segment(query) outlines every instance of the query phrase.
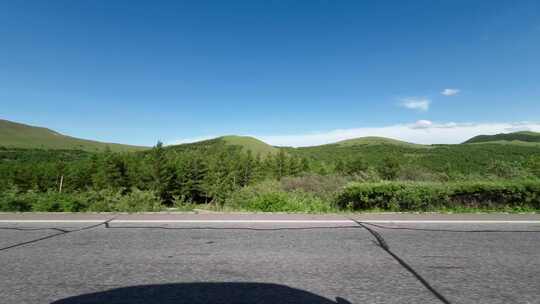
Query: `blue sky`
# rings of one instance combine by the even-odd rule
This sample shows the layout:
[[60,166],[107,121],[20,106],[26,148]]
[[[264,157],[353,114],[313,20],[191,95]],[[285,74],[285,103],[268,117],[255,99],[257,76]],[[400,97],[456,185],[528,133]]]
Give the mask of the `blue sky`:
[[476,132],[492,133],[517,129],[540,130],[540,1],[449,1],[132,1],[56,1],[0,1],[0,118],[48,127],[68,135],[105,141],[151,145],[159,139],[171,143],[227,134],[253,134],[275,144],[310,145],[360,135],[384,135],[419,142],[457,142]]

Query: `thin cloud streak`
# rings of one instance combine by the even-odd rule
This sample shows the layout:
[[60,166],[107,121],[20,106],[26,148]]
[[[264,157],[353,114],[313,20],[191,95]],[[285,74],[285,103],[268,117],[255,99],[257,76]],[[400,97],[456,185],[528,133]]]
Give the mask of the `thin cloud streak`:
[[458,89],[454,89],[446,88],[448,89],[444,89],[441,93],[443,95],[448,96],[452,96],[456,95],[460,93],[460,90]]
[[[384,137],[401,140],[413,143],[426,144],[455,144],[463,142],[472,137],[483,134],[492,135],[492,134],[513,132],[520,130],[526,130],[540,132],[540,122],[518,122],[472,123],[457,123],[453,122],[443,123],[436,123],[426,120],[422,120],[409,124],[399,124],[387,126],[329,130],[329,131],[314,132],[301,134],[277,135],[245,135],[255,137],[269,144],[277,146],[285,146],[300,147],[311,146],[334,143],[343,140],[361,137],[372,136]],[[210,136],[196,138],[199,140],[192,140],[186,139],[168,142],[168,144],[174,144],[198,141],[202,139],[214,138]]]
[[426,111],[428,110],[431,103],[430,99],[425,98],[409,97],[408,98],[404,98],[399,101],[401,101],[400,106],[404,107],[408,109],[416,110],[421,111]]

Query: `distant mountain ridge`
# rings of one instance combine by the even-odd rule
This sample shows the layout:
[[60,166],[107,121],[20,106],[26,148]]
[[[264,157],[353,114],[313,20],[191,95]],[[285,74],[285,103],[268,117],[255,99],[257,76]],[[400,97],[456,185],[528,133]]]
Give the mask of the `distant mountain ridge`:
[[148,147],[135,146],[112,143],[107,143],[90,140],[81,139],[64,135],[47,128],[33,126],[0,119],[0,147],[13,148],[33,149],[80,150],[94,152],[108,148],[112,151],[120,152],[123,151],[136,151],[148,149]]
[[[32,126],[0,119],[0,147],[31,149],[50,149],[81,150],[91,152],[101,151],[107,148],[115,152],[147,150],[151,147],[145,147],[101,142],[76,138],[64,135],[47,128]],[[433,148],[435,145],[428,145],[416,144],[389,138],[372,136],[349,139],[330,144],[299,148],[273,146],[253,137],[248,136],[228,135],[197,142],[168,146],[174,149],[220,149],[225,146],[233,146],[240,147],[245,151],[250,151],[254,154],[271,155],[278,153],[282,149],[289,152],[296,150],[300,152],[310,151],[326,151],[331,154],[335,149],[366,148],[378,146],[391,148],[405,148],[420,149]],[[501,144],[540,145],[540,133],[524,131],[523,132],[505,133],[493,135],[480,135],[467,140],[463,144],[481,143],[490,144]],[[461,146],[457,145],[442,145],[445,146]]]
[[494,135],[479,135],[472,138],[464,142],[464,144],[476,143],[499,142],[503,141],[508,142],[516,141],[523,142],[536,143],[540,143],[540,133],[536,132],[526,131],[519,131],[521,132],[506,133],[502,133]]

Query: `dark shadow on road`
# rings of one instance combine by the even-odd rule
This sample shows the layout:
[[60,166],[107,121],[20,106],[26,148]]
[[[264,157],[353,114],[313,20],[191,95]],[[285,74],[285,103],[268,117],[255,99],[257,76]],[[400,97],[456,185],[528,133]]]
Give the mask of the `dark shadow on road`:
[[80,295],[67,298],[56,301],[50,304],[136,304],[149,303],[172,304],[196,304],[200,303],[211,304],[297,304],[351,304],[346,300],[339,298],[333,301],[315,294],[283,285],[262,283],[243,283],[226,282],[222,283],[182,283],[134,286],[114,289],[106,291]]

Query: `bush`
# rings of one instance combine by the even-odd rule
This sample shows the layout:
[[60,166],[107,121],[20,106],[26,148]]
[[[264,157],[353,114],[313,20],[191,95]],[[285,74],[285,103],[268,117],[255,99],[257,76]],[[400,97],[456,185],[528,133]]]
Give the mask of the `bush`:
[[163,210],[158,196],[153,191],[142,191],[137,189],[133,189],[125,194],[122,194],[123,191],[107,190],[66,193],[60,193],[51,191],[42,193],[31,191],[19,193],[16,189],[11,189],[0,193],[0,211],[9,212],[27,212],[31,211],[42,212],[81,212],[85,211],[100,212],[132,212],[155,211]]
[[474,182],[444,183],[398,182],[368,183],[353,183],[346,187],[336,200],[336,204],[341,208],[349,208],[355,210],[375,209],[409,211],[427,211],[447,208],[451,209],[462,208],[498,209],[511,208],[540,209],[540,181],[516,181],[512,182]]
[[499,178],[507,179],[521,177],[527,176],[525,171],[524,173],[521,167],[519,163],[512,163],[498,160],[493,160],[495,161],[490,162],[487,168],[488,172],[493,176]]
[[273,212],[309,212],[307,213],[328,212],[334,210],[329,202],[317,197],[312,194],[297,190],[290,192],[282,191],[278,182],[273,181],[271,182],[265,182],[252,186],[246,187],[234,193],[226,202],[226,206],[242,210],[250,211]]
[[378,169],[380,176],[384,179],[389,180],[395,180],[401,167],[401,164],[398,158],[393,156],[386,156],[382,161],[382,163]]
[[404,181],[448,181],[449,177],[444,173],[438,173],[430,171],[426,168],[415,165],[406,165],[401,167],[397,174],[397,179]]
[[540,178],[540,156],[531,156],[527,163],[528,170],[529,168],[530,173],[539,178]]
[[71,194],[69,193],[60,193],[48,191],[50,192],[42,193],[29,192],[24,195],[28,200],[32,202],[32,211],[45,212],[79,212],[87,210],[87,202],[76,193]]
[[88,211],[95,212],[110,212],[117,211],[116,206],[119,202],[122,195],[122,191],[117,191],[110,189],[103,189],[105,190],[98,191],[92,190],[82,193],[83,196],[88,205]]
[[32,207],[32,203],[23,197],[19,196],[17,188],[9,188],[8,190],[0,192],[0,211],[7,212],[26,212],[31,211]]
[[98,191],[89,191],[82,194],[88,206],[88,211],[99,212],[143,212],[160,211],[162,208],[160,199],[156,193],[152,191],[144,191],[134,188],[123,195],[124,190],[115,190],[109,189]]
[[274,190],[282,190],[286,192],[292,192],[299,191],[312,194],[317,197],[326,200],[332,200],[335,198],[335,194],[341,190],[350,181],[352,177],[347,177],[336,175],[320,175],[312,174],[298,177],[285,177],[281,179],[279,188]]
[[142,191],[137,189],[133,189],[132,191],[125,195],[121,196],[119,202],[115,206],[116,211],[127,212],[161,211],[162,210],[161,201],[160,197],[153,191]]

